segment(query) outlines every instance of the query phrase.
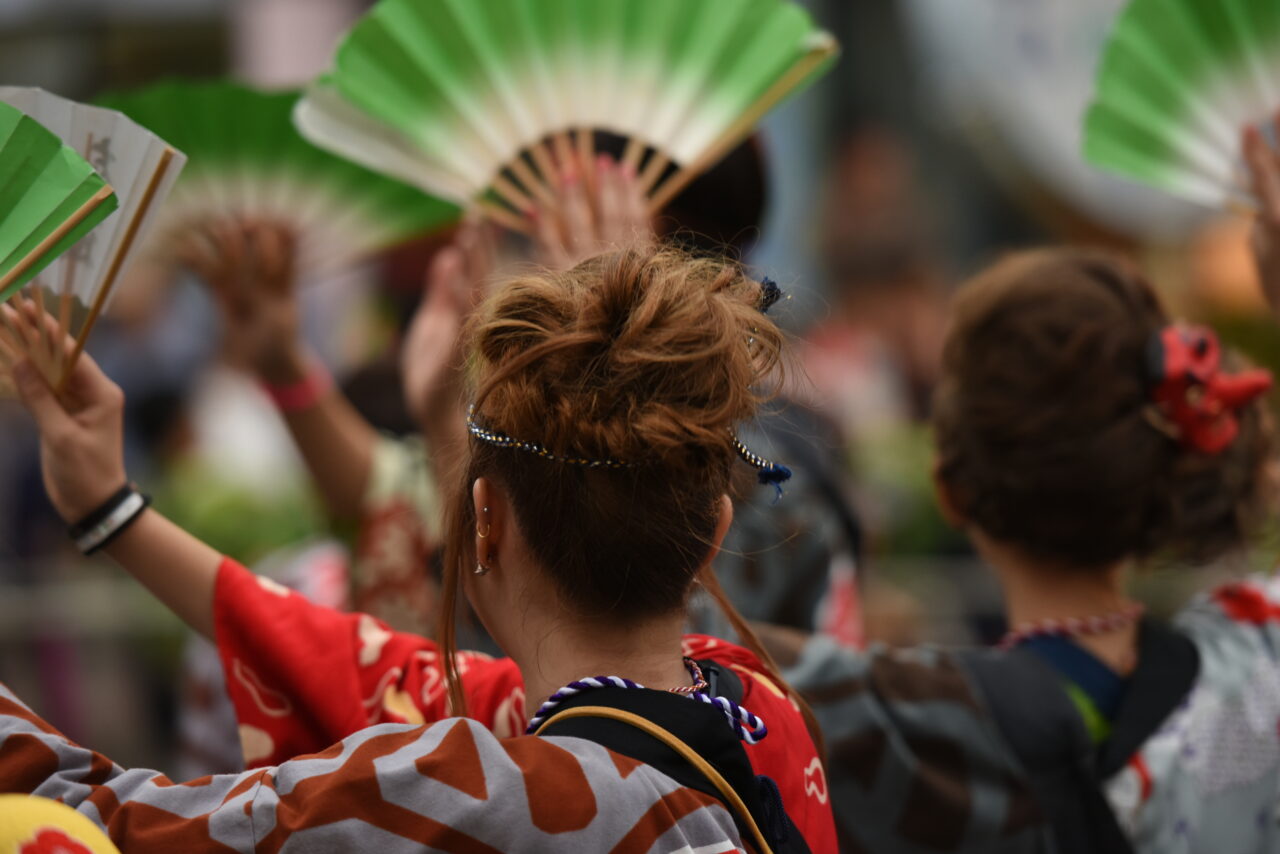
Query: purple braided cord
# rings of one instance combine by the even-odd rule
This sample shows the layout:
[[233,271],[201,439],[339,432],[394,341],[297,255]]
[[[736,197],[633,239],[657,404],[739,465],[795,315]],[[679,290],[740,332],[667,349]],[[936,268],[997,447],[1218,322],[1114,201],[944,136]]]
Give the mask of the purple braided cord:
[[644,687],[626,678],[612,676],[599,676],[572,682],[557,690],[539,707],[538,711],[530,721],[525,731],[526,735],[533,735],[549,715],[564,700],[583,691],[595,688],[614,687],[629,689],[639,689]]
[[[755,744],[767,736],[768,732],[766,725],[761,719],[728,698],[710,695],[702,691],[679,694],[711,705],[722,711],[740,740],[748,744]],[[531,719],[525,731],[525,735],[533,735],[564,700],[583,691],[605,687],[615,687],[627,689],[644,689],[642,685],[621,677],[611,676],[598,676],[572,682],[553,693],[539,708],[537,712]]]
[[712,697],[708,694],[699,692],[688,696],[719,708],[732,725],[740,740],[748,744],[755,744],[767,736],[768,732],[766,725],[761,719],[731,700],[721,696]]

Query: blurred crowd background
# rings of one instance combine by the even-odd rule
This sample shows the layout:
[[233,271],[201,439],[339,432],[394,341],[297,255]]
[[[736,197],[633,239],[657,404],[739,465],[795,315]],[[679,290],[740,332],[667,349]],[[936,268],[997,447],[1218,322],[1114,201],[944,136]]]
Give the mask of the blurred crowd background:
[[[840,465],[837,481],[863,528],[858,573],[867,639],[891,642],[987,642],[1002,631],[994,585],[934,508],[926,421],[950,292],[963,277],[1007,249],[1051,241],[1102,244],[1137,256],[1180,313],[1207,320],[1256,360],[1280,369],[1280,343],[1261,310],[1246,249],[1247,220],[1219,219],[1089,169],[1079,158],[1079,121],[1104,33],[1121,0],[809,0],[814,15],[843,42],[844,54],[833,75],[768,118],[761,137],[768,164],[768,216],[749,261],[793,294],[781,315],[796,338],[802,397],[816,402],[832,430],[821,440]],[[201,702],[202,672],[217,662],[193,646],[175,618],[107,561],[79,559],[43,495],[32,428],[15,405],[0,406],[0,676],[65,732],[126,764],[185,774],[220,769],[217,741],[184,724],[179,706]],[[140,269],[122,288],[89,348],[127,393],[130,470],[164,512],[229,554],[258,565],[319,540],[327,527],[296,454],[261,391],[223,357],[215,311],[197,281],[153,281]],[[0,80],[88,101],[104,90],[142,85],[168,75],[237,77],[262,86],[296,86],[321,70],[338,35],[368,4],[362,0],[0,0]],[[304,283],[307,336],[360,406],[387,430],[407,429],[393,372],[397,329],[416,300],[427,244],[373,262],[338,281]],[[1207,581],[1173,566],[1146,572],[1139,593],[1156,610],[1170,609]],[[1268,537],[1249,560],[1269,564],[1277,551]]]

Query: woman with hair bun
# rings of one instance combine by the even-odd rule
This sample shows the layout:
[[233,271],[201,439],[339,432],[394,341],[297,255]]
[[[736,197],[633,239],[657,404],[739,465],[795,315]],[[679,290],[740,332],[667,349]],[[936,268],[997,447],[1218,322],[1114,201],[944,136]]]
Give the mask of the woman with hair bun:
[[[155,772],[126,771],[72,744],[0,688],[0,778],[7,788],[63,799],[97,819],[119,845],[161,850],[320,848],[401,851],[835,851],[836,844],[821,762],[799,706],[766,657],[713,638],[682,635],[688,598],[697,583],[718,590],[708,566],[733,517],[727,493],[734,466],[746,460],[765,482],[781,482],[788,471],[746,450],[733,431],[754,413],[779,364],[783,336],[763,313],[778,296],[776,286],[751,280],[738,265],[648,247],[600,256],[566,272],[525,275],[500,287],[476,313],[464,335],[475,392],[466,455],[447,512],[449,537],[445,590],[451,606],[461,590],[510,660],[454,653],[450,606],[441,644],[391,632],[372,618],[319,608],[240,567],[166,521],[127,482],[120,447],[121,393],[86,357],[60,399],[26,363],[15,374],[22,396],[40,428],[46,487],[83,551],[105,550],[197,630],[218,642],[238,701],[313,737],[354,734],[322,753],[256,771],[174,786]],[[504,740],[469,719],[439,720],[508,694],[521,680],[536,714]],[[278,755],[271,732],[245,724],[241,732],[247,750]],[[0,308],[22,334],[37,335],[34,307]],[[383,708],[397,708],[424,724],[372,727]]]
[[[836,816],[854,851],[1270,852],[1280,848],[1280,582],[1258,576],[1201,594],[1170,623],[1148,618],[1126,591],[1130,571],[1152,558],[1202,564],[1245,545],[1256,523],[1275,513],[1270,474],[1272,435],[1262,398],[1273,384],[1269,372],[1243,368],[1210,329],[1182,324],[1168,316],[1153,288],[1126,262],[1107,254],[1072,248],[1015,253],[966,283],[955,301],[934,408],[937,489],[943,509],[968,535],[1003,587],[1010,630],[997,650],[851,653],[823,640],[761,630],[795,687],[812,698],[834,759],[829,770]],[[1254,246],[1268,297],[1280,309],[1280,176],[1273,155],[1255,133],[1246,148],[1264,204]]]

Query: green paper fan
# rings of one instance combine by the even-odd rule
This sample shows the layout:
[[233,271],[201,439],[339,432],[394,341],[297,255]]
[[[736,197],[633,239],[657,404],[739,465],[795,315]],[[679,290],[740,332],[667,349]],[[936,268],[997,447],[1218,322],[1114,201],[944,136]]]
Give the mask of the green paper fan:
[[1268,119],[1280,104],[1280,4],[1274,0],[1133,0],[1118,18],[1108,40],[1098,73],[1095,96],[1084,121],[1084,154],[1090,162],[1188,199],[1211,205],[1249,201],[1250,193],[1241,161],[1240,140],[1243,127]]
[[64,144],[58,136],[15,107],[0,102],[0,300],[6,300],[106,218],[118,205],[113,190],[86,160]]
[[266,93],[227,81],[204,82],[172,80],[138,91],[108,94],[99,102],[121,111],[184,150],[190,160],[164,212],[170,225],[157,236],[172,239],[174,231],[215,218],[238,215],[269,219],[290,225],[299,239],[299,265],[305,274],[331,271],[458,218],[457,209],[414,188],[382,176],[319,149],[299,136],[290,119],[298,96],[292,92]]
[[657,208],[746,137],[766,111],[826,71],[838,51],[834,38],[817,28],[804,8],[784,0],[382,0],[354,26],[338,48],[331,70],[308,89],[294,116],[302,133],[317,144],[460,205],[501,200],[508,219],[544,190],[558,159],[572,155],[571,132],[586,156],[596,130],[629,139],[626,160],[638,168]]
[[95,325],[156,220],[161,207],[183,167],[186,158],[164,140],[115,111],[66,99],[37,88],[0,86],[0,101],[33,117],[73,150],[88,161],[115,190],[119,209],[32,280],[29,295],[57,321],[58,337],[69,334],[76,343],[69,358],[63,358],[61,348],[47,347],[49,358],[36,360],[52,384],[64,383]]

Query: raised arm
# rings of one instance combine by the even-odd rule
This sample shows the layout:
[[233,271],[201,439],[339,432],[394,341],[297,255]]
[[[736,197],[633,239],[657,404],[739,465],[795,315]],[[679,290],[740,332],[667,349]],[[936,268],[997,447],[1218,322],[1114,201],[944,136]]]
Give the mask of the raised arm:
[[[247,571],[148,508],[107,543],[105,551],[194,629],[216,643],[225,663],[230,694],[237,707],[249,762],[282,761],[291,756],[320,749],[369,724],[388,721],[429,722],[447,716],[442,667],[434,643],[424,638],[392,632],[368,615],[339,613],[313,604]],[[41,459],[46,488],[57,511],[71,525],[77,525],[111,504],[127,481],[122,452],[123,393],[87,355],[78,362],[63,396],[56,396],[37,369],[26,361],[18,365],[14,378],[23,402],[35,417],[41,440]],[[512,663],[463,652],[459,661],[472,715],[506,734],[515,734],[523,723],[519,673]],[[0,329],[34,336],[35,308],[0,306],[6,318]]]
[[210,286],[222,314],[230,357],[249,368],[274,394],[284,419],[332,518],[347,520],[358,519],[369,476],[377,433],[330,382],[323,366],[304,344],[299,331],[294,242],[293,235],[283,227],[269,223],[225,221],[192,232],[179,255]]
[[[46,489],[57,512],[72,526],[83,521],[104,506],[128,482],[123,461],[123,393],[86,354],[78,361],[62,396],[56,396],[30,361],[17,364],[14,377],[22,401],[35,418],[40,435],[41,459]],[[222,555],[149,508],[104,549],[194,629],[207,637],[213,638],[213,590]],[[31,315],[8,306],[3,308],[12,329],[30,328]]]

